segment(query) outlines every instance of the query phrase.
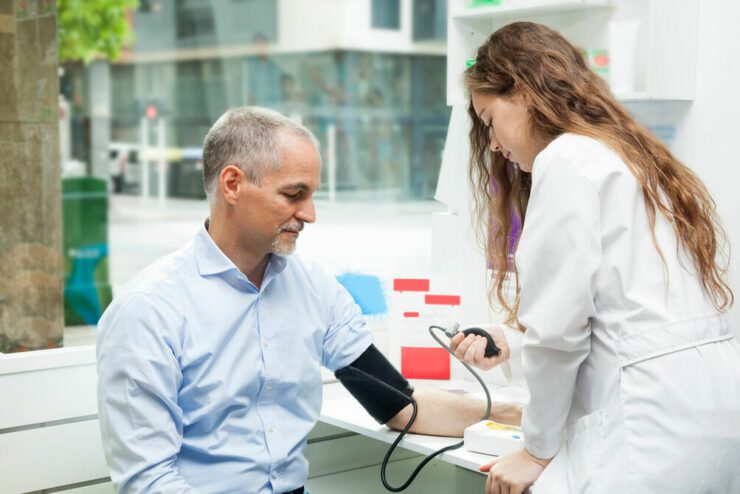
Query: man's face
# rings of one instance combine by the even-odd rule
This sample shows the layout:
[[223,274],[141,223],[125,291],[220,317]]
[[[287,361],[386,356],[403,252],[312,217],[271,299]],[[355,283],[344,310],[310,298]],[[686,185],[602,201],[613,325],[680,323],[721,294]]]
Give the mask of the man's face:
[[295,249],[296,241],[305,224],[315,222],[315,209],[313,201],[313,194],[320,184],[320,157],[314,145],[306,139],[286,133],[281,136],[283,163],[280,169],[270,172],[262,178],[260,185],[253,184],[246,179],[236,206],[235,222],[239,225],[240,235],[244,246],[260,255],[270,253],[281,255],[290,255]]

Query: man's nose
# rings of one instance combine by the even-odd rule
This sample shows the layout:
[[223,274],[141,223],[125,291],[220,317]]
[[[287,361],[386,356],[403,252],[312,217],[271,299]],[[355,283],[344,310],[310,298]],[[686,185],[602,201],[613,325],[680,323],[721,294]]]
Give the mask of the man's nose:
[[296,213],[296,218],[306,223],[311,223],[315,222],[316,215],[315,206],[313,200],[309,199]]

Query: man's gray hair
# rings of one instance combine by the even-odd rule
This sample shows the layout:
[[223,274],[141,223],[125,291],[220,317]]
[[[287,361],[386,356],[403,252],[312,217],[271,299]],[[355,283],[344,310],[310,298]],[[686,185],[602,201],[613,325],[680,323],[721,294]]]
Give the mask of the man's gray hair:
[[304,126],[275,111],[258,107],[241,107],[228,110],[212,126],[205,138],[203,146],[203,176],[206,193],[211,200],[221,170],[228,165],[235,164],[243,171],[248,179],[258,185],[265,175],[281,167],[283,159],[280,141],[280,134],[286,132],[307,139],[318,148],[318,142],[313,134]]

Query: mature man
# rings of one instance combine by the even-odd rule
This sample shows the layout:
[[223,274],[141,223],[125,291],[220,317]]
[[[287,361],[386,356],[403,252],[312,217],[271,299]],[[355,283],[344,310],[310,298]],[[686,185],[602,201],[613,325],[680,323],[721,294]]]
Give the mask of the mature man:
[[[376,419],[395,428],[403,427],[411,414],[407,399],[380,392],[365,392],[348,368],[375,375],[416,400],[420,409],[413,431],[444,435],[460,435],[465,426],[481,418],[485,405],[426,387],[414,390],[376,350],[356,304],[338,282],[313,265],[290,255],[305,224],[316,220],[312,196],[320,182],[320,159],[314,137],[303,127],[272,111],[247,107],[228,111],[213,125],[204,142],[204,179],[210,203],[210,216],[190,244],[154,263],[133,279],[106,312],[99,326],[98,356],[100,424],[112,480],[120,492],[195,493],[269,493],[302,492],[309,468],[304,455],[307,435],[317,421],[322,399],[320,364],[336,372]],[[516,421],[517,410],[500,407],[494,419]]]

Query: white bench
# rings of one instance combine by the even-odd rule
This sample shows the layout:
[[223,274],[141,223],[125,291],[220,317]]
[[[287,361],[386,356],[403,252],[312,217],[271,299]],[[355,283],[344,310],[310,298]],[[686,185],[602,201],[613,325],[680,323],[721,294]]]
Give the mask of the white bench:
[[109,494],[114,491],[110,482],[101,443],[97,416],[95,350],[93,345],[1,355],[0,358],[0,490],[4,494],[19,494],[49,492],[58,492],[66,494]]

